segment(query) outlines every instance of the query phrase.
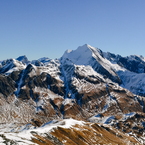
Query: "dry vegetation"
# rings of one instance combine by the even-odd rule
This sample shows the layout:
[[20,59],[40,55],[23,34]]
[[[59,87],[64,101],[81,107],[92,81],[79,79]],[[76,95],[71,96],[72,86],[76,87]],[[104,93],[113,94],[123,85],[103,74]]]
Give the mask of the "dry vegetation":
[[33,142],[42,145],[48,145],[46,144],[53,145],[94,145],[109,145],[107,144],[116,145],[139,145],[139,142],[134,139],[134,138],[129,136],[126,134],[122,133],[115,129],[107,126],[95,124],[87,123],[82,126],[78,125],[73,126],[75,127],[68,128],[58,127],[52,131],[51,131],[50,135],[49,133],[47,133],[44,135],[32,134],[36,137],[32,139]]

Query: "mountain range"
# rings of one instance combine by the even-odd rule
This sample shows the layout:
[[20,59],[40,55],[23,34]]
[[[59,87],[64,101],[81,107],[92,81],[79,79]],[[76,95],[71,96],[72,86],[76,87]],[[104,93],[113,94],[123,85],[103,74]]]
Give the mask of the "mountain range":
[[125,57],[108,52],[104,52],[99,49],[86,44],[79,47],[75,50],[67,50],[60,59],[51,59],[44,57],[37,60],[29,61],[26,56],[21,56],[15,59],[9,59],[0,61],[0,143],[3,144],[53,144],[62,144],[71,145],[82,144],[80,145],[95,144],[145,144],[145,57],[142,56],[132,55]]

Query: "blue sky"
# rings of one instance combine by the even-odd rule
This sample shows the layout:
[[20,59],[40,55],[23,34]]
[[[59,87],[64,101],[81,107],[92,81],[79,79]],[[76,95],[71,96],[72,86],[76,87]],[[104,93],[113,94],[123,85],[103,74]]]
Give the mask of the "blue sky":
[[25,55],[31,60],[37,59],[42,57],[57,58],[61,57],[65,50],[70,49],[75,49],[79,46],[85,44],[89,44],[92,46],[97,47],[106,52],[110,52],[124,56],[134,54],[141,55],[145,56],[145,0],[0,0],[0,60],[11,58],[17,58],[18,56]]

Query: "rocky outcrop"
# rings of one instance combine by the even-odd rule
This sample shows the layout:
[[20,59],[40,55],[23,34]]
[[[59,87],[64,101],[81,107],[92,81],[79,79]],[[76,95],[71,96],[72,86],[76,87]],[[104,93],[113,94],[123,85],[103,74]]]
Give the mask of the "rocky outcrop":
[[6,98],[12,94],[13,94],[13,93],[15,89],[15,83],[10,77],[6,76],[0,75],[0,93],[6,97]]

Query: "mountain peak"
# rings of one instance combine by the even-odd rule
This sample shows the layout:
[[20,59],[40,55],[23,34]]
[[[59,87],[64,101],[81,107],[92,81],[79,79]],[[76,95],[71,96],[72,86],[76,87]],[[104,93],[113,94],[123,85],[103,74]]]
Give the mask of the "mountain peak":
[[19,56],[16,60],[23,62],[23,63],[28,64],[29,62],[28,58],[24,55],[23,56]]
[[89,60],[92,58],[92,52],[90,48],[91,48],[91,46],[87,44],[84,44],[86,45],[80,46],[75,50],[69,50],[65,51],[64,55],[62,56],[62,60],[66,59],[70,59],[72,62],[78,65],[88,65]]
[[88,44],[85,44],[79,47],[88,47],[88,48],[92,46]]
[[100,49],[93,47],[92,46],[88,44],[83,44],[85,45],[80,46],[75,50],[69,50],[65,51],[64,55],[62,56],[62,60],[68,59],[72,61],[74,64],[79,65],[92,65],[89,63],[93,60],[91,59],[94,59],[98,61],[102,60],[103,62],[104,60],[104,58],[102,54],[103,53]]

